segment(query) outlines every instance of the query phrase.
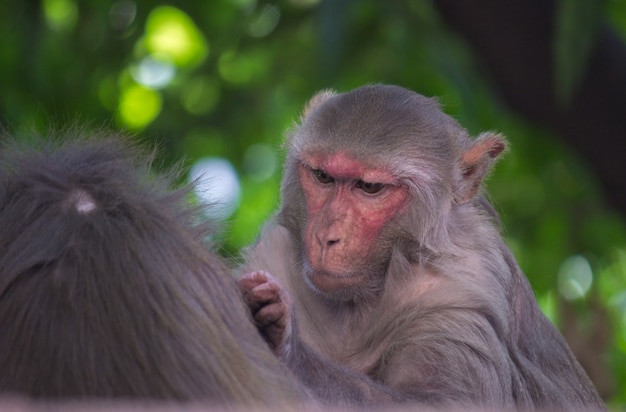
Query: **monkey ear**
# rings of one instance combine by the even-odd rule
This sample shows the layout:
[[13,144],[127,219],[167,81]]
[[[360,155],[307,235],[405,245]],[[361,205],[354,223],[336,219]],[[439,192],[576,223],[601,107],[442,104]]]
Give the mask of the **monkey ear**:
[[316,108],[320,106],[326,101],[337,94],[334,90],[330,89],[326,89],[318,92],[312,97],[306,105],[301,116],[301,121],[308,117]]
[[506,140],[501,135],[488,132],[480,134],[470,147],[463,152],[459,160],[461,179],[455,190],[455,200],[457,204],[463,204],[469,202],[477,193],[483,180],[489,171],[494,161],[500,154],[506,150],[507,146]]

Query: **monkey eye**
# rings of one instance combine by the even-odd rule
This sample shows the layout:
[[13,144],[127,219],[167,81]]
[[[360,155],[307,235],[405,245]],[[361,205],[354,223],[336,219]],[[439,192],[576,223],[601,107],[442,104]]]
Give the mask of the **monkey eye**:
[[331,176],[324,171],[319,169],[318,169],[311,170],[317,181],[323,184],[328,184],[333,182],[334,180]]
[[373,183],[365,182],[361,180],[359,180],[356,185],[357,188],[368,194],[375,194],[383,190],[385,186],[385,184],[381,183]]

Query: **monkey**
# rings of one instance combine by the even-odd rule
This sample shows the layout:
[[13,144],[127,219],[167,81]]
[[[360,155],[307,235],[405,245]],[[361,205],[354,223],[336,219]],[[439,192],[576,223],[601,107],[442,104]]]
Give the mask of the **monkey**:
[[482,407],[500,409],[541,410],[606,409],[596,390],[555,326],[542,313],[526,278],[502,238],[499,220],[482,183],[509,144],[501,134],[487,131],[474,138],[455,120],[442,111],[437,100],[395,85],[373,84],[341,94],[329,89],[318,93],[308,102],[298,123],[287,133],[284,172],[281,185],[281,201],[278,213],[265,224],[256,243],[248,248],[237,274],[240,288],[262,335],[276,355],[322,397],[326,389],[300,365],[317,356],[353,373],[357,372],[392,391],[392,401],[410,401],[433,407]]
[[0,151],[0,395],[39,400],[91,399],[206,402],[215,406],[269,406],[277,404],[315,403],[312,395],[272,353],[257,332],[227,263],[213,251],[210,239],[217,231],[204,217],[206,210],[190,202],[191,187],[173,188],[181,173],[155,172],[151,166],[155,156],[123,133],[107,129],[89,130],[79,125],[20,140],[3,136]]

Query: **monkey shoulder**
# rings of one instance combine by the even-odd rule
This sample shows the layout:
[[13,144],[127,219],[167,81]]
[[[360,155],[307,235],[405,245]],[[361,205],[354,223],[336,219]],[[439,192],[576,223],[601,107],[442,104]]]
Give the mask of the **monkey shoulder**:
[[[451,307],[444,305],[434,305],[416,304],[411,308],[407,306],[405,311],[394,319],[386,319],[385,330],[376,332],[388,333],[384,351],[375,370],[374,379],[399,392],[412,394],[418,398],[427,398],[443,402],[451,401],[505,404],[511,400],[498,398],[511,393],[510,383],[511,369],[506,343],[502,341],[493,327],[482,315],[473,308]],[[492,382],[494,386],[486,386],[483,382]]]
[[[474,365],[483,365],[492,372],[499,368],[506,367],[508,361],[506,343],[502,338],[508,313],[502,313],[491,301],[484,299],[484,290],[480,283],[460,280],[428,269],[415,269],[410,278],[385,292],[378,317],[373,327],[367,328],[370,343],[374,336],[384,336],[387,347],[381,359],[381,373],[388,369],[390,378],[415,382],[423,380],[439,371],[443,377],[449,373],[448,368],[463,368],[464,363],[471,370]],[[474,362],[479,357],[482,362]]]

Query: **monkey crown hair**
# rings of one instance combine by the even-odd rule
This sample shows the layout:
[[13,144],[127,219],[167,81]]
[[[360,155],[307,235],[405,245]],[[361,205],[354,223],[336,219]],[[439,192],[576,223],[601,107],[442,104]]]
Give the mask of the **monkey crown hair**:
[[253,341],[253,329],[236,337],[225,313],[245,326],[246,318],[239,295],[221,260],[210,251],[204,241],[212,229],[200,223],[199,210],[188,206],[188,190],[169,190],[175,174],[157,175],[150,170],[153,156],[147,155],[127,138],[108,131],[93,132],[75,128],[55,135],[20,143],[6,138],[0,152],[0,341],[0,391],[16,391],[38,396],[130,396],[189,399],[211,397],[221,399],[237,396],[255,398],[263,396],[256,385],[241,385],[242,381],[255,379],[249,369],[230,367],[245,360],[241,347]]
[[[150,170],[154,155],[147,153],[122,135],[103,130],[94,133],[76,127],[45,137],[34,137],[23,142],[6,139],[0,153],[0,205],[2,209],[0,220],[4,234],[0,238],[9,241],[11,232],[16,236],[24,229],[37,230],[38,235],[32,239],[60,240],[83,228],[91,227],[94,232],[103,235],[114,228],[107,227],[112,221],[97,218],[96,215],[114,216],[118,219],[131,219],[136,214],[141,214],[143,219],[157,219],[172,216],[183,218],[180,222],[192,222],[195,211],[183,206],[187,191],[171,192],[169,188],[176,177],[174,173],[157,175]],[[39,253],[28,245],[22,245],[35,256]],[[9,207],[19,212],[20,219],[13,219],[17,215],[10,212]],[[149,216],[160,213],[164,216]]]

